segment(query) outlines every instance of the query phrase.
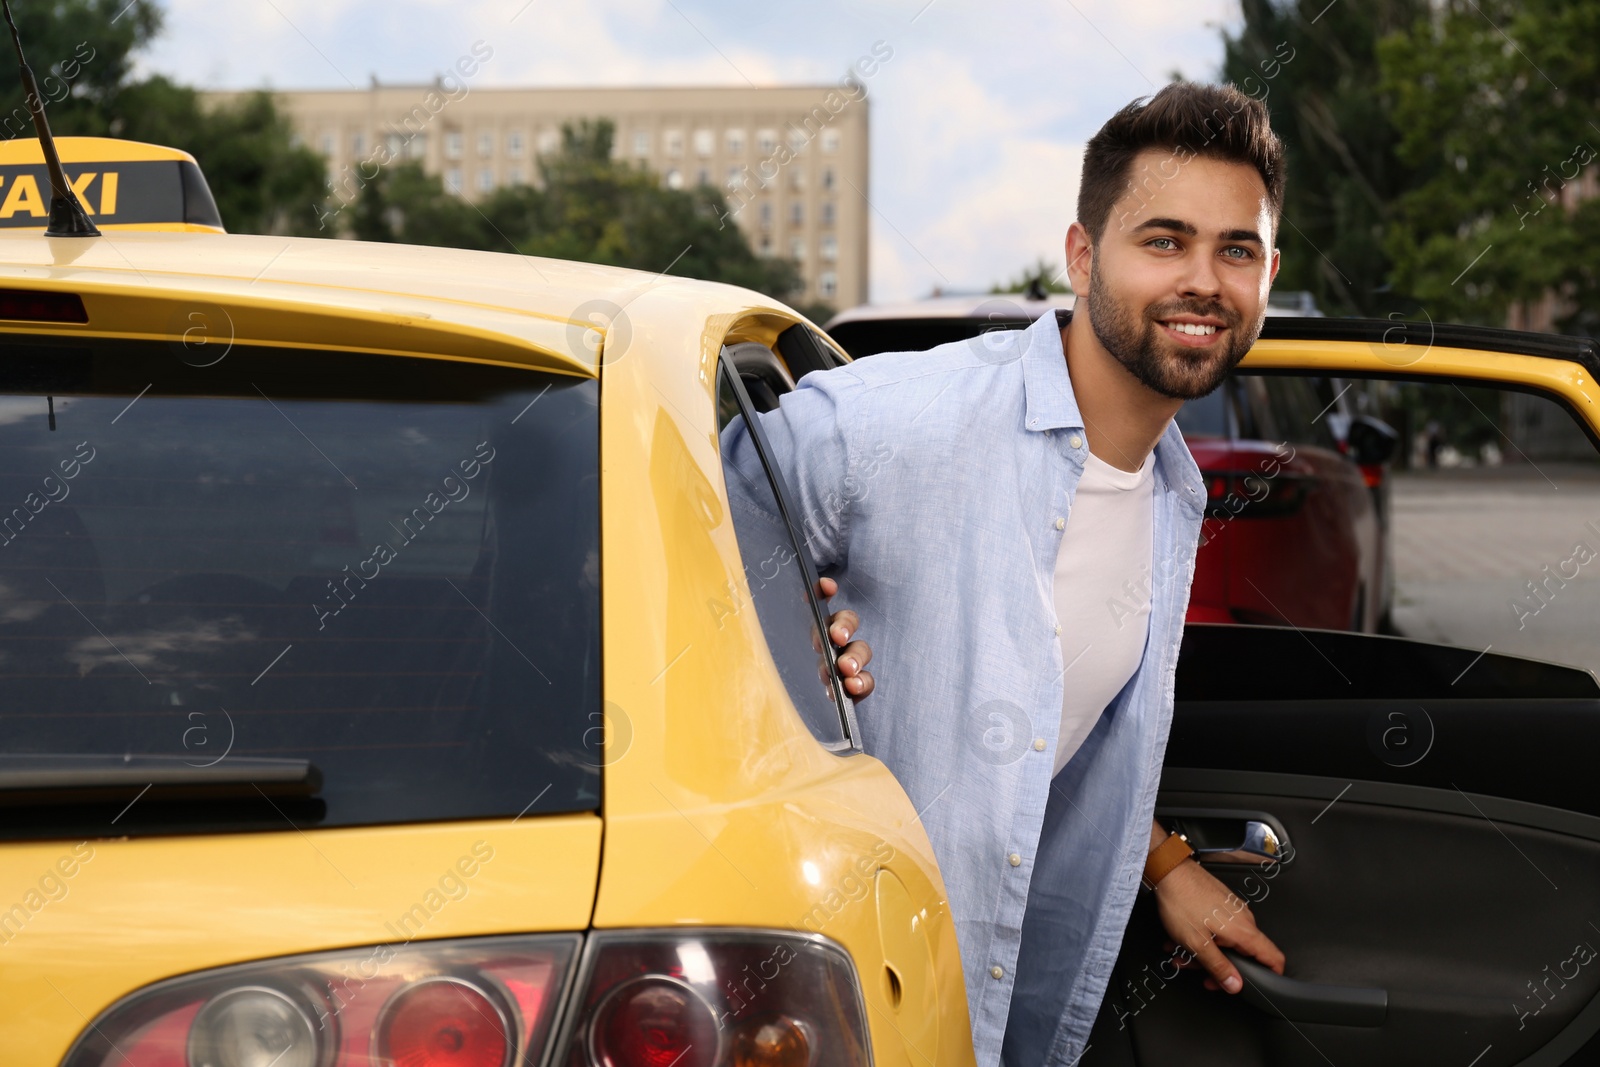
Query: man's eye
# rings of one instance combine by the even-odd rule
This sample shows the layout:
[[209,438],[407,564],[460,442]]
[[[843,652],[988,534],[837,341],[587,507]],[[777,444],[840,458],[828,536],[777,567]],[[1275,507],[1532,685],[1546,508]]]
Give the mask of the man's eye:
[[1167,248],[1176,248],[1176,244],[1175,240],[1169,237],[1157,237],[1148,242],[1151,247],[1158,247],[1162,250],[1167,250]]
[[1224,254],[1230,258],[1241,259],[1239,260],[1251,258],[1253,254],[1249,249],[1239,246],[1231,246],[1223,250]]

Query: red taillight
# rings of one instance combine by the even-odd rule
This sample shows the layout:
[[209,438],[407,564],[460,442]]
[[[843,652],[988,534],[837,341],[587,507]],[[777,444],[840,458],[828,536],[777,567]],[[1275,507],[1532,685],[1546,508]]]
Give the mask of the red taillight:
[[0,320],[46,322],[88,323],[88,316],[81,297],[77,293],[0,289]]
[[88,1026],[62,1063],[63,1067],[405,1067],[497,1067],[539,1062],[548,1042],[557,1003],[570,978],[582,938],[575,933],[391,944],[244,964],[162,982],[125,998]]
[[871,1063],[864,1006],[855,964],[840,946],[822,937],[788,931],[706,930],[693,931],[611,931],[592,933],[578,992],[553,1064],[578,1067],[865,1067]]
[[1364,464],[1360,467],[1365,485],[1369,488],[1376,488],[1382,485],[1384,480],[1385,470],[1383,464]]
[[397,992],[384,1007],[374,1039],[379,1061],[401,1067],[505,1067],[511,1048],[510,1026],[500,1005],[475,984],[446,976],[412,985]]
[[591,1053],[598,1067],[709,1067],[718,1061],[720,1036],[717,1019],[704,999],[685,983],[669,977],[658,976],[635,980],[613,991],[597,1012],[591,1031]]

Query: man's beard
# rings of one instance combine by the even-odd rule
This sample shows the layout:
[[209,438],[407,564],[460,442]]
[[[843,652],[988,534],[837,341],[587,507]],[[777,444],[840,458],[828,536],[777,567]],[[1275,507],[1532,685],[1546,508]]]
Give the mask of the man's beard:
[[[1197,399],[1213,392],[1256,342],[1263,324],[1265,310],[1247,332],[1241,330],[1240,317],[1215,302],[1180,302],[1149,307],[1142,316],[1113,296],[1097,270],[1091,270],[1089,306],[1092,329],[1103,347],[1143,384],[1163,396],[1183,400]],[[1159,321],[1186,314],[1223,320],[1228,331],[1225,344],[1207,348],[1186,347],[1161,335]]]

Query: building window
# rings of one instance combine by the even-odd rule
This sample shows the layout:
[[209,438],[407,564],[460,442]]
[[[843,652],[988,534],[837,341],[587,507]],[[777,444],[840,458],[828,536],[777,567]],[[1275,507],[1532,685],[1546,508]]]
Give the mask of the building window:
[[463,151],[463,135],[458,131],[450,131],[445,134],[445,153],[447,159],[460,159]]
[[821,132],[822,150],[825,154],[837,154],[841,141],[839,131],[831,128],[826,128]]
[[710,129],[697,129],[693,135],[693,144],[696,155],[703,159],[709,157],[714,153],[716,140],[714,131]]
[[803,152],[810,140],[808,132],[802,127],[791,126],[788,131],[788,145],[791,153],[798,155]]
[[825,271],[820,274],[818,281],[818,290],[821,297],[827,299],[835,298],[838,289],[837,276],[834,271]]
[[804,205],[802,201],[797,200],[791,202],[789,215],[790,219],[790,224],[797,227],[803,225],[804,221]]
[[738,128],[731,128],[726,131],[726,153],[733,156],[741,155],[744,151],[745,137],[745,130]]
[[493,171],[489,168],[483,168],[478,172],[477,185],[480,192],[489,192],[493,190],[495,186]]
[[730,191],[738,190],[743,188],[747,180],[745,172],[746,168],[742,165],[728,167],[726,184]]
[[354,156],[360,157],[365,150],[365,139],[363,133],[357,132],[352,136],[351,141],[352,152]]
[[683,154],[683,133],[679,130],[667,130],[664,135],[665,153],[670,158],[680,158]]
[[831,165],[823,168],[821,176],[821,185],[824,190],[831,191],[835,189],[836,183],[836,176],[834,168]]
[[832,226],[835,222],[835,204],[831,201],[824,201],[821,206],[820,211],[820,221],[823,226]]
[[479,158],[489,158],[493,155],[494,147],[494,135],[490,132],[484,132],[479,134],[477,147]]
[[820,257],[825,261],[832,262],[837,260],[837,239],[833,234],[823,235],[820,241],[819,248]]
[[769,157],[777,150],[777,132],[772,129],[763,129],[758,132],[758,151],[764,157]]
[[537,147],[539,155],[554,155],[560,150],[560,133],[554,129],[547,128],[540,131],[537,143]]
[[800,262],[804,261],[806,257],[806,243],[804,238],[800,237],[793,237],[790,242],[790,254],[793,259]]
[[390,160],[399,159],[406,146],[405,139],[398,134],[390,133],[385,139],[385,144]]
[[335,153],[335,136],[330,133],[326,133],[321,136],[321,152],[325,157],[332,158]]
[[665,184],[667,188],[677,190],[683,188],[684,182],[682,172],[675,168],[666,172],[665,179]]
[[507,155],[512,158],[521,158],[524,150],[524,134],[520,131],[514,131],[507,134],[506,145]]
[[798,192],[804,190],[806,183],[805,168],[801,165],[795,165],[790,168],[790,182],[792,190]]
[[427,134],[419,133],[412,137],[407,147],[407,154],[410,159],[421,160],[426,157],[427,149]]
[[523,172],[520,167],[512,166],[507,173],[507,183],[511,185],[520,185],[524,183]]
[[710,184],[710,171],[707,167],[702,167],[697,170],[696,179],[697,185],[704,186]]
[[462,191],[462,172],[460,168],[451,168],[446,171],[444,184],[447,191],[459,195]]
[[633,137],[633,145],[635,157],[645,157],[649,155],[651,147],[651,135],[649,131],[643,130],[635,130]]
[[772,205],[770,202],[764,201],[760,204],[759,215],[760,222],[763,229],[770,228],[773,216]]
[[771,236],[765,234],[760,238],[759,247],[759,251],[761,255],[771,257],[773,250],[773,244]]

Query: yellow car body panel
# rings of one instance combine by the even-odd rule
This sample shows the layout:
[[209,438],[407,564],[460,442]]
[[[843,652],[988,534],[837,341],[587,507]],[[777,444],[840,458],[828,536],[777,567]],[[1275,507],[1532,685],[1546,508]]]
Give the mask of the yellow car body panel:
[[1600,392],[1593,375],[1580,364],[1559,359],[1440,346],[1301,340],[1260,340],[1240,364],[1245,369],[1282,369],[1337,376],[1370,375],[1458,378],[1531,387],[1561,397],[1596,433],[1600,433]]
[[[484,822],[87,841],[94,856],[0,955],[0,991],[28,1020],[7,1062],[54,1065],[90,1019],[130,992],[161,979],[244,961],[395,940],[384,924],[406,913],[468,846],[486,840],[506,862],[431,920],[422,938],[566,929],[693,926],[746,927],[819,933],[846,947],[859,970],[876,1064],[965,1065],[973,1060],[956,938],[931,847],[905,792],[877,759],[830,754],[811,737],[790,702],[752,610],[719,617],[712,600],[749,602],[717,453],[712,387],[719,345],[740,339],[772,344],[799,316],[742,289],[620,270],[483,252],[237,235],[120,234],[113,238],[50,241],[17,231],[0,234],[0,288],[69,291],[84,298],[87,324],[0,322],[0,334],[49,334],[198,343],[235,343],[492,363],[601,378],[602,582],[608,739],[601,814]],[[18,899],[77,842],[0,843],[0,887]],[[612,322],[603,359],[596,325]]]
[[[592,813],[532,819],[256,833],[0,844],[0,908],[10,912],[35,893],[45,902],[0,945],[0,1026],[8,1065],[56,1065],[88,1022],[129,992],[164,978],[256,959],[411,939],[584,929],[592,912],[602,821]],[[494,851],[454,900],[438,892],[441,877],[481,842]],[[55,888],[45,897],[40,880],[53,871]]]

